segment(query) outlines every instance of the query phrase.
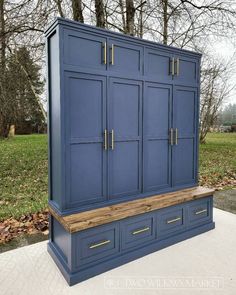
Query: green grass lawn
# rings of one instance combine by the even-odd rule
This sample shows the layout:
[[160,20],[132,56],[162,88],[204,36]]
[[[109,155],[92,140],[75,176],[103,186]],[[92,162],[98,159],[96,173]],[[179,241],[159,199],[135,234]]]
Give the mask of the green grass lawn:
[[211,133],[207,135],[207,143],[200,146],[200,184],[214,187],[227,189],[232,188],[236,188],[236,133]]
[[15,138],[8,140],[0,140],[0,157],[1,161],[0,168],[0,220],[11,216],[16,217],[32,212],[40,211],[46,208],[47,202],[47,139],[46,135],[26,135],[22,136],[16,136]]
[[[47,135],[26,135],[24,136],[17,136],[13,139],[0,141],[0,157],[1,161],[0,170],[0,219],[8,218],[12,216],[16,218],[25,214],[40,211],[45,209],[47,205]],[[230,188],[235,185],[236,175],[236,133],[222,133],[220,134],[209,134],[207,138],[207,143],[200,146],[200,183],[204,185]]]

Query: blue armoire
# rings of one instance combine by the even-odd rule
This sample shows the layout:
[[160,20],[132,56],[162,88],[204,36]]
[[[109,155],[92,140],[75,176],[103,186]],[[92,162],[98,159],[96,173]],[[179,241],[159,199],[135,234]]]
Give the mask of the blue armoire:
[[50,239],[48,250],[59,267],[69,284],[73,284],[156,250],[215,227],[212,218],[212,200],[213,190],[198,187],[198,131],[200,54],[132,37],[63,19],[58,17],[46,31],[47,49],[49,113],[49,206],[51,214],[50,221]]

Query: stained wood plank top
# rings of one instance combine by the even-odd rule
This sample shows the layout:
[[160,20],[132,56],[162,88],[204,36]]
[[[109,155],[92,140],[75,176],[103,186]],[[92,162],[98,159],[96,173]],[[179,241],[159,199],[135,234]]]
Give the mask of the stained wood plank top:
[[105,224],[123,219],[129,217],[159,209],[186,202],[212,195],[214,194],[214,189],[207,188],[199,186],[194,188],[186,189],[174,192],[156,195],[149,197],[121,203],[114,205],[108,206],[79,213],[69,215],[65,216],[59,216],[50,206],[49,210],[52,215],[63,225],[66,230],[72,233],[80,231],[100,225]]

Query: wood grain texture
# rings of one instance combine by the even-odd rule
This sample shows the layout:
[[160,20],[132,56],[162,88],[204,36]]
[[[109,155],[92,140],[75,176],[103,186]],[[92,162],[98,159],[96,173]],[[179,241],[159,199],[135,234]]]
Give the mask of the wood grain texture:
[[63,225],[66,230],[72,233],[80,231],[100,225],[106,224],[115,221],[140,214],[167,207],[209,196],[214,194],[214,189],[211,189],[198,186],[194,188],[181,190],[180,191],[162,194],[136,200],[96,209],[74,214],[69,215],[65,216],[59,216],[50,206],[49,209],[50,213]]

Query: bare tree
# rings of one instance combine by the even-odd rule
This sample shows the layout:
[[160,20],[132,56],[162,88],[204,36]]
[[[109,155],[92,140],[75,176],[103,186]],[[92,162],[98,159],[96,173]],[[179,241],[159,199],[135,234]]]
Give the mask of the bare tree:
[[82,6],[82,1],[80,0],[71,0],[72,4],[73,19],[76,21],[81,21],[79,22],[84,23],[84,20]]
[[236,85],[230,85],[229,81],[230,75],[232,71],[232,64],[224,64],[220,62],[209,57],[205,57],[201,74],[201,91],[200,114],[200,143],[205,143],[205,138],[211,127],[213,127],[217,120],[222,103],[225,101],[235,86]]

